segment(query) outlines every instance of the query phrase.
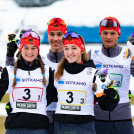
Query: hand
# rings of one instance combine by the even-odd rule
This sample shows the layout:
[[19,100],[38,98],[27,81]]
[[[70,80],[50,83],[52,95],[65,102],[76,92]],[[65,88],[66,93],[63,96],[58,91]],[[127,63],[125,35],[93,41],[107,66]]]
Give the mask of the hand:
[[132,97],[132,94],[130,89],[128,95],[129,99],[133,98]]
[[12,112],[12,109],[9,101],[5,106],[6,111],[8,115]]
[[134,33],[132,33],[132,34],[129,38],[128,36],[127,43],[128,48],[126,52],[126,56],[128,59],[128,57],[132,58],[133,61],[134,59]]
[[15,52],[16,52],[17,48],[17,45],[15,41],[11,41],[11,42],[7,44],[7,56],[9,57],[13,57]]
[[101,96],[102,97],[97,98],[98,103],[101,108],[106,111],[111,111],[111,112],[115,109],[118,104],[119,100],[119,95],[117,91],[114,87],[109,87],[111,88],[104,89],[104,91],[105,95]]
[[108,87],[110,88],[104,89],[105,96],[106,95],[108,98],[117,99],[118,95],[118,94],[117,90],[113,87]]

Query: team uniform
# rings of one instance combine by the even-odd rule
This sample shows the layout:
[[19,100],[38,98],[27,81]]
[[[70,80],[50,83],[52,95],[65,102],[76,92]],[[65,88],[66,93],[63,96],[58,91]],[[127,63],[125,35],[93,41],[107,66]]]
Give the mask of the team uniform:
[[[53,99],[51,96],[52,92],[50,91],[48,92],[47,86],[48,88],[50,83],[51,84],[50,77],[54,77],[50,74],[49,76],[50,71],[49,67],[45,65],[45,77],[47,82],[46,86],[43,85],[42,78],[43,77],[41,71],[40,65],[38,61],[36,59],[32,65],[30,65],[23,60],[23,58],[21,58],[18,63],[17,70],[16,80],[17,82],[16,86],[14,88],[12,87],[14,76],[14,68],[13,66],[9,66],[5,67],[2,73],[0,81],[0,100],[1,100],[7,90],[9,90],[10,102],[12,110],[12,111],[7,117],[5,124],[6,130],[6,134],[11,134],[9,133],[16,134],[30,134],[35,134],[35,132],[38,134],[48,134],[49,121],[46,112],[46,107],[49,100],[49,104],[51,100],[53,101]],[[52,90],[53,89],[51,85],[51,89]]]
[[[48,54],[47,54],[44,56],[42,56],[42,59],[45,65],[47,65],[52,68],[53,71],[54,69],[53,74],[56,69],[57,71],[57,67],[63,56],[63,51],[56,53],[54,53],[50,51],[49,50]],[[52,133],[51,131],[54,129],[52,129],[53,127],[53,119],[54,121],[53,117],[55,109],[55,106],[54,108],[48,109],[47,114],[47,115],[49,119],[50,124],[48,125],[52,126],[48,128],[50,128],[49,132]],[[14,63],[14,57],[12,57],[6,56],[6,64],[7,66],[15,64]],[[50,104],[51,100],[51,98],[49,102],[48,100],[48,106]],[[51,81],[53,81],[55,80],[51,77],[52,78]],[[54,102],[58,100],[56,99],[54,99]],[[51,90],[51,89],[52,88],[48,89]],[[50,85],[49,87],[51,87]]]
[[95,105],[95,114],[96,124],[95,122],[97,134],[109,134],[113,133],[115,134],[119,134],[120,132],[124,134],[133,134],[132,118],[131,113],[130,101],[128,96],[130,79],[130,75],[132,72],[133,71],[130,72],[130,68],[132,68],[131,58],[127,59],[125,53],[126,51],[127,50],[122,48],[117,45],[115,48],[111,48],[107,50],[106,50],[103,46],[101,50],[91,50],[90,52],[91,58],[94,62],[98,70],[104,69],[102,70],[107,69],[111,79],[116,81],[115,82],[114,87],[116,88],[119,94],[120,99],[119,103],[115,109],[111,112],[102,110],[98,104]]
[[75,63],[74,63],[66,65],[64,70],[63,75],[60,80],[61,81],[56,82],[55,80],[55,87],[57,88],[58,94],[58,101],[56,110],[55,114],[54,133],[54,134],[65,133],[75,133],[79,134],[84,133],[86,134],[87,133],[95,134],[94,123],[94,94],[91,90],[91,87],[93,80],[94,75],[96,71],[97,70],[91,67],[85,67],[82,65],[77,64]]
[[[73,63],[67,64],[69,63],[65,63],[64,67],[63,74],[60,79],[60,81],[55,81],[55,87],[57,88],[58,94],[58,99],[57,106],[55,114],[54,130],[54,134],[66,133],[79,134],[96,134],[94,122],[94,94],[91,90],[91,86],[96,77],[95,73],[96,74],[98,70],[95,69],[95,65],[91,59],[90,62],[85,62],[81,64]],[[110,110],[108,106],[109,105],[113,105],[113,103],[111,103],[112,99],[111,97],[111,100],[108,96],[108,100],[106,100],[107,96],[108,95],[100,97],[97,100],[102,107],[103,104],[103,108],[107,110]],[[105,89],[108,90],[110,89]]]

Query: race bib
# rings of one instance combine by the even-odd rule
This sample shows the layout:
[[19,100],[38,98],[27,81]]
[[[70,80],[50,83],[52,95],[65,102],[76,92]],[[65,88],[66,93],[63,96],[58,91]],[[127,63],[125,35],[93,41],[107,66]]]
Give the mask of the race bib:
[[112,86],[117,87],[121,87],[122,85],[123,75],[121,74],[110,73],[109,75],[111,80],[115,80],[115,84]]
[[58,90],[58,94],[60,97],[59,96],[60,100],[59,98],[59,104],[70,105],[85,105],[86,101],[87,93],[86,91],[74,90]]
[[41,102],[42,100],[43,93],[44,89],[39,87],[16,87],[14,88],[13,89],[12,93],[13,101],[21,100],[20,101],[35,102]]

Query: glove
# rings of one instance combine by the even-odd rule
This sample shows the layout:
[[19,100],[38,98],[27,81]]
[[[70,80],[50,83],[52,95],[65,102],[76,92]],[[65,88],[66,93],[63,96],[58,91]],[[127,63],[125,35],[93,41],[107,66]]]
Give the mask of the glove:
[[12,112],[12,109],[9,101],[5,106],[6,111],[8,115]]
[[114,87],[110,87],[106,89],[104,89],[104,94],[106,94],[98,98],[97,99],[99,105],[103,110],[112,112],[116,107],[118,105],[119,99],[119,95],[117,91]]
[[17,48],[17,46],[16,41],[11,41],[11,42],[7,44],[7,56],[9,57],[13,57],[15,52],[16,52]]
[[118,94],[117,90],[113,87],[109,87],[106,89],[104,89],[104,93],[108,98],[117,99],[118,95]]
[[128,95],[129,99],[133,98],[132,97],[132,94],[130,89]]
[[134,31],[129,38],[128,36],[127,43],[128,48],[126,52],[126,57],[129,58],[130,57],[133,61],[134,59]]
[[107,70],[99,71],[97,72],[94,78],[95,79],[95,83],[92,84],[91,89],[91,90],[95,93],[96,97],[102,97],[100,96],[105,95],[104,90],[105,89],[108,87],[112,86],[113,85],[115,81],[113,81],[115,80],[111,81],[108,74],[108,70],[106,69]]

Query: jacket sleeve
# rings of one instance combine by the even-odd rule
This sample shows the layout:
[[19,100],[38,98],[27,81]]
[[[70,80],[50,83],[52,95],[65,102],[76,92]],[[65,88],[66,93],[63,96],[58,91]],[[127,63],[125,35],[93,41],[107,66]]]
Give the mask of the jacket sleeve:
[[8,89],[9,82],[8,71],[7,73],[7,69],[6,66],[3,70],[2,74],[1,72],[0,86],[0,101],[1,101],[4,95]]
[[47,95],[46,93],[47,101],[47,106],[52,102],[57,102],[58,98],[57,100],[57,90],[54,85],[54,69],[53,71],[50,67],[49,69],[49,83],[46,89],[47,91],[46,90]]

